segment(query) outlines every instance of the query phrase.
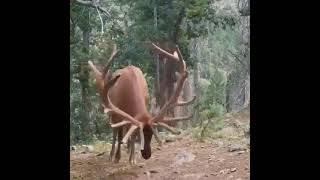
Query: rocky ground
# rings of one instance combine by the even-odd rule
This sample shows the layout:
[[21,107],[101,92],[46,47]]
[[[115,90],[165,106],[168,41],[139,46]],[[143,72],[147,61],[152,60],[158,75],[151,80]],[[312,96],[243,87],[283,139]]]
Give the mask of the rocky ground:
[[169,180],[179,179],[179,180],[225,179],[243,180],[250,179],[250,147],[248,133],[249,117],[249,113],[243,113],[226,117],[225,122],[226,126],[221,131],[225,135],[217,139],[207,139],[204,141],[200,141],[194,138],[191,133],[184,133],[171,139],[164,143],[162,147],[158,147],[157,144],[153,144],[153,150],[152,157],[148,160],[143,160],[137,153],[137,165],[129,165],[128,160],[128,155],[123,147],[122,157],[119,164],[115,164],[108,161],[109,151],[106,149],[97,151],[94,147],[87,148],[87,150],[80,150],[72,151],[70,155],[70,179],[88,179],[123,180],[131,179],[138,180],[151,179],[158,180],[162,179]]

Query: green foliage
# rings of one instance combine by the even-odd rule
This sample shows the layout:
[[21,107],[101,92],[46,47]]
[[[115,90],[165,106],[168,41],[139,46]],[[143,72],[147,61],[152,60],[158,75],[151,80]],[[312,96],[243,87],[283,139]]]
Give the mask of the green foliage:
[[207,80],[205,79],[201,79],[200,82],[200,89],[201,93],[200,102],[200,118],[203,120],[209,119],[215,117],[219,117],[225,112],[226,100],[226,88],[227,78],[224,71],[217,69],[210,72],[209,71],[210,77],[211,79]]
[[221,131],[219,130],[223,129],[224,125],[224,121],[223,118],[219,117],[221,118],[217,118],[213,119],[212,123],[209,124],[207,129],[208,130],[204,132],[206,133],[205,135],[206,137],[210,137],[212,135],[216,132]]
[[221,131],[224,127],[225,125],[224,121],[222,117],[218,118],[212,118],[209,122],[209,120],[204,121],[203,123],[205,124],[204,127],[198,126],[194,128],[191,129],[191,133],[194,138],[199,140],[202,141],[206,139],[207,138],[214,139],[223,138],[223,133],[221,133]]
[[[115,70],[130,65],[139,66],[145,75],[147,81],[150,95],[153,87],[155,74],[155,63],[149,51],[145,46],[145,42],[173,41],[179,45],[189,70],[193,72],[194,62],[200,62],[200,82],[199,108],[200,118],[204,125],[208,119],[215,119],[208,126],[208,131],[217,131],[223,123],[218,120],[226,111],[226,104],[227,88],[234,82],[230,81],[229,74],[236,76],[231,79],[241,78],[245,75],[244,66],[230,52],[237,55],[239,59],[248,64],[249,60],[249,50],[248,45],[242,42],[238,16],[231,15],[217,14],[217,8],[212,5],[213,1],[205,0],[131,0],[125,1],[103,0],[99,3],[110,12],[110,17],[102,13],[98,13],[97,9],[73,3],[70,8],[71,23],[70,28],[70,131],[71,144],[92,141],[95,135],[99,140],[110,137],[111,129],[107,124],[108,118],[98,111],[100,100],[93,79],[84,67],[89,59],[98,64],[104,64],[111,54],[113,42],[117,44],[119,52],[111,68]],[[84,31],[89,31],[89,51],[85,51]],[[86,110],[83,97],[85,94],[90,101],[90,110]],[[157,16],[157,27],[154,18],[155,8]],[[190,47],[196,45],[195,51]]]

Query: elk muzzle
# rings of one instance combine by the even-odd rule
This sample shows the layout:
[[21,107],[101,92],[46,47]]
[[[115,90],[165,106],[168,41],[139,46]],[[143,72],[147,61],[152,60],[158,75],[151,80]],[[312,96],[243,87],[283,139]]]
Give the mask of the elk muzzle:
[[144,145],[144,149],[142,151],[141,149],[141,154],[144,159],[149,159],[151,156],[151,147],[150,142],[151,144],[152,135],[153,135],[151,127],[148,125],[146,125],[143,129],[144,137],[145,141]]

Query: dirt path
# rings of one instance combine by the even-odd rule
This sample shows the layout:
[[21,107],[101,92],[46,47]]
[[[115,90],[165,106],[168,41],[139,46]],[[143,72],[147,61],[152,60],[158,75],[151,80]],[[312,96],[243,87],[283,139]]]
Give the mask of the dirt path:
[[108,162],[108,151],[104,155],[98,156],[93,153],[82,154],[80,153],[71,153],[70,166],[71,179],[116,180],[125,180],[129,179],[138,180],[152,179],[157,180],[198,180],[212,179],[215,180],[224,179],[245,180],[250,179],[250,150],[248,146],[240,146],[237,141],[228,141],[224,139],[212,140],[204,142],[197,141],[188,136],[177,138],[174,142],[166,143],[159,149],[156,144],[152,145],[153,149],[152,157],[148,160],[143,160],[138,153],[137,158],[138,165],[132,166],[128,165],[128,155],[123,148],[122,156],[119,164],[116,164]]

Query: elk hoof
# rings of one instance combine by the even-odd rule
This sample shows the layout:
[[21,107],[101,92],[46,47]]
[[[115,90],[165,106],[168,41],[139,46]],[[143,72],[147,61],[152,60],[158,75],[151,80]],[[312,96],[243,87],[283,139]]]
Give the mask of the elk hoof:
[[110,156],[108,160],[110,161],[108,162],[112,162],[112,157]]
[[129,163],[130,161],[130,165],[133,165],[131,166],[136,165],[136,161],[134,160],[130,160]]

